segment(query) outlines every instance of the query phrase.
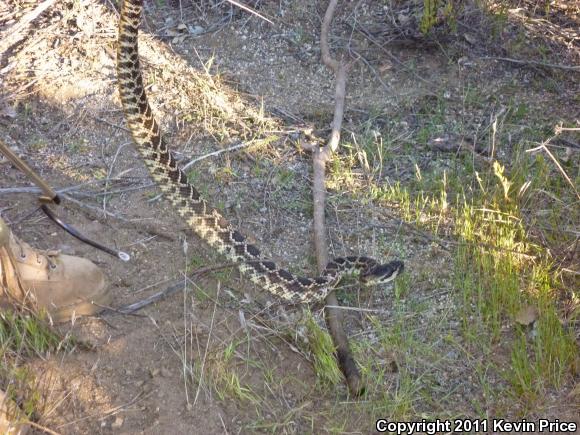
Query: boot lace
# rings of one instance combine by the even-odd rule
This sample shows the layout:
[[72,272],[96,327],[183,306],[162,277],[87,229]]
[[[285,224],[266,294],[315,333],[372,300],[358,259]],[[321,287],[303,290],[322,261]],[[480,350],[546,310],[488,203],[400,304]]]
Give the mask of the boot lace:
[[[32,250],[35,252],[37,264],[42,264],[42,258],[45,258],[50,269],[56,270],[57,264],[54,258],[59,255],[59,251],[53,250],[47,250],[43,251],[39,250]],[[20,258],[24,260],[27,256],[25,247],[23,242],[18,239],[15,236],[14,240],[20,251]]]

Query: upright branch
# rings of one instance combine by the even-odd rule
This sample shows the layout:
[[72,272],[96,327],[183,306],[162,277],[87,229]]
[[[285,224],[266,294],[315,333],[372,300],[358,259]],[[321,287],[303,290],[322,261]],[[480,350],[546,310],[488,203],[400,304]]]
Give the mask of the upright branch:
[[[313,174],[314,238],[318,271],[322,274],[328,263],[328,252],[324,217],[326,188],[325,187],[325,165],[333,153],[338,147],[344,111],[344,105],[346,90],[346,76],[349,68],[342,60],[337,60],[331,57],[328,41],[329,30],[337,4],[337,0],[330,0],[322,23],[320,40],[323,63],[336,75],[335,96],[335,107],[331,133],[327,144],[323,147],[313,147]],[[343,326],[343,316],[341,311],[328,306],[337,306],[338,302],[335,294],[332,292],[326,297],[325,319],[337,351],[337,358],[341,369],[346,379],[349,390],[353,395],[361,395],[364,391],[364,385],[350,349],[347,336]]]
[[320,42],[323,63],[336,75],[335,96],[335,108],[333,118],[331,134],[327,145],[323,148],[326,159],[330,158],[330,153],[335,152],[338,146],[344,111],[344,104],[346,92],[346,77],[349,67],[341,60],[334,59],[331,55],[328,40],[329,29],[333,18],[337,3],[337,0],[330,0],[329,4],[322,23]]

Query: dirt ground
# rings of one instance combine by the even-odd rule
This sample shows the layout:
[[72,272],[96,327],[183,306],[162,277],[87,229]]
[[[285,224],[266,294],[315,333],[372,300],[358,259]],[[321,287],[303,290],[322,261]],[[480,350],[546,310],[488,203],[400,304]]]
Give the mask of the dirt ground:
[[[182,273],[223,261],[193,235],[157,191],[133,147],[121,111],[115,76],[116,11],[110,1],[59,1],[37,19],[22,39],[3,54],[0,63],[0,136],[57,189],[74,186],[56,212],[90,238],[130,253],[131,261],[123,263],[66,235],[38,211],[34,193],[18,191],[0,193],[0,212],[18,236],[37,247],[91,258],[106,272],[115,305],[103,315],[60,327],[62,334],[72,334],[92,348],[36,357],[26,363],[41,378],[42,404],[38,423],[60,433],[320,433],[372,433],[370,414],[353,407],[343,384],[320,388],[299,322],[300,309],[282,307],[228,269],[185,280]],[[204,195],[271,257],[294,272],[311,273],[315,267],[311,239],[310,158],[297,147],[303,129],[311,125],[323,138],[332,116],[335,79],[321,63],[318,37],[324,2],[257,1],[252,3],[272,24],[226,5],[213,10],[207,2],[147,2],[140,47],[150,99],[173,147],[183,162],[244,141],[261,140],[249,147],[201,160],[192,167],[191,178]],[[550,71],[491,58],[537,58],[525,42],[514,37],[510,26],[521,25],[534,36],[534,20],[518,22],[516,11],[496,44],[475,24],[475,15],[462,17],[451,40],[423,42],[412,31],[413,10],[397,9],[398,31],[389,26],[389,2],[350,2],[338,13],[331,41],[332,47],[348,47],[348,58],[356,59],[348,80],[344,138],[366,121],[371,129],[392,128],[396,149],[410,141],[421,114],[410,109],[437,95],[445,95],[451,108],[446,116],[484,123],[490,113],[467,113],[464,108],[465,90],[473,87],[482,95],[499,95],[498,101],[525,101],[532,114],[545,113],[550,120],[580,120],[578,72]],[[458,333],[450,287],[452,255],[402,226],[393,208],[363,202],[345,190],[331,189],[327,219],[331,255],[363,254],[378,258],[404,260],[412,289],[405,304],[425,308],[421,315],[410,315],[407,326],[424,331],[423,339],[456,363],[446,370],[446,360],[432,361],[433,376],[445,399],[413,403],[414,415],[482,415],[464,397],[482,397],[489,415],[520,417],[523,411],[510,408],[509,401],[486,404],[485,393],[470,384],[474,373],[435,338],[426,319],[444,319],[446,335]],[[579,65],[578,14],[573,2],[561,2],[571,9],[560,11],[561,22],[544,32],[558,57],[544,62]],[[424,170],[446,161],[429,147],[416,145],[416,162],[390,160],[381,170],[386,183],[413,178],[415,162]],[[541,408],[523,414],[564,419],[577,418],[574,401],[562,401],[575,386],[571,382],[558,391],[549,391]],[[355,293],[345,304],[381,312],[381,318],[389,322],[392,288],[381,293]],[[5,32],[37,3],[5,0],[0,1],[0,24]],[[181,282],[182,289],[130,316],[114,310]],[[363,311],[348,314],[349,333],[354,341],[377,338]],[[0,188],[28,188],[32,184],[8,162],[0,160]],[[398,386],[398,372],[394,368],[384,381],[385,392]],[[365,179],[362,169],[351,174],[355,182]],[[323,318],[319,309],[313,312],[318,322]],[[394,357],[384,355],[385,365]]]

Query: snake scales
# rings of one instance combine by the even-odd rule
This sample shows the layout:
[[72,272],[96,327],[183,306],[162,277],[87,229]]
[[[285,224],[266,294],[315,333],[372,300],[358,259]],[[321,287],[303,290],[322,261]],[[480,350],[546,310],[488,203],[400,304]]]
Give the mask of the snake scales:
[[322,275],[316,278],[298,277],[263,258],[258,248],[248,242],[244,236],[232,227],[218,211],[210,207],[191,184],[176,162],[160,132],[159,126],[153,115],[144,89],[138,51],[138,31],[143,7],[142,0],[124,0],[121,10],[118,39],[117,69],[120,95],[126,119],[137,148],[144,160],[153,178],[166,196],[195,233],[220,253],[237,264],[240,271],[259,287],[290,303],[309,303],[323,300],[345,274],[358,274],[361,282],[375,284],[393,280],[403,269],[403,263],[398,260],[382,265],[369,257],[355,256],[337,258],[330,262]]

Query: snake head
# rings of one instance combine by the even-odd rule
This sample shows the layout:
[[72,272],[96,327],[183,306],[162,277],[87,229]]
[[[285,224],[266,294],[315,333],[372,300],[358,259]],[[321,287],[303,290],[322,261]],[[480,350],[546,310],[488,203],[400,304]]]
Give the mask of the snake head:
[[393,261],[386,264],[378,264],[361,274],[360,280],[363,285],[367,286],[383,284],[393,280],[404,270],[404,263],[401,261]]

